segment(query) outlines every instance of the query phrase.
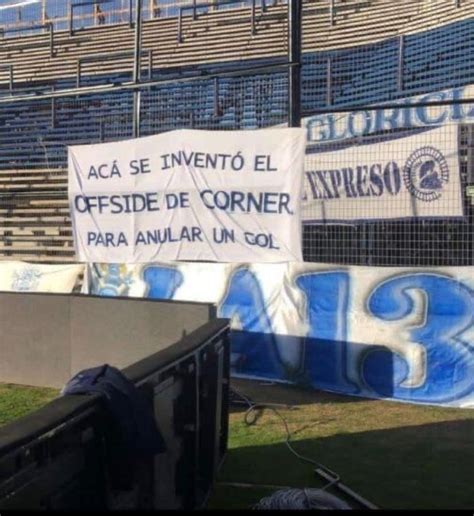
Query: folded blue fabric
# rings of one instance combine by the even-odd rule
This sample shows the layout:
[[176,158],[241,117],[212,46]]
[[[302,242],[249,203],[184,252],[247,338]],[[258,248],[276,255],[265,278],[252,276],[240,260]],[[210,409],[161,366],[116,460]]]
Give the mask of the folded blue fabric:
[[107,410],[116,425],[114,430],[121,435],[115,435],[114,442],[120,442],[131,454],[154,454],[162,452],[166,449],[164,440],[156,425],[153,413],[143,394],[138,390],[132,382],[123,375],[121,371],[105,363],[104,365],[80,371],[66,384],[62,391],[62,395],[99,393],[103,396]]

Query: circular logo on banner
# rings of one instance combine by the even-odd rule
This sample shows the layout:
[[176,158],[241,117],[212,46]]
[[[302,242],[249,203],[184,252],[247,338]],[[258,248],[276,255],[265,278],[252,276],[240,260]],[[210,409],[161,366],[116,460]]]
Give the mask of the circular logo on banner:
[[433,147],[428,146],[417,149],[410,155],[405,164],[403,172],[403,177],[405,185],[413,196],[422,201],[430,202],[440,198],[443,187],[449,180],[449,168],[446,160],[443,154],[437,149]]

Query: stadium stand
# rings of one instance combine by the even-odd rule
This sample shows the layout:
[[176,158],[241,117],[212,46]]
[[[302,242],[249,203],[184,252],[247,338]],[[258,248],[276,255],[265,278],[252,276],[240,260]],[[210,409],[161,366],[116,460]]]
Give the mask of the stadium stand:
[[[128,22],[108,25],[55,31],[42,27],[38,34],[6,33],[0,48],[0,215],[2,221],[0,257],[43,261],[67,261],[73,258],[71,230],[67,204],[67,145],[115,140],[131,137],[132,131],[133,94],[129,91],[20,102],[11,102],[18,96],[41,90],[47,91],[103,84],[120,84],[132,79],[134,31]],[[303,21],[302,108],[308,114],[330,106],[362,106],[470,84],[474,70],[474,2],[435,0],[342,0],[337,3],[331,24],[329,0],[304,2]],[[143,90],[141,134],[146,135],[181,127],[228,129],[251,129],[285,123],[287,114],[287,72],[256,72],[252,75],[206,78],[210,74],[242,66],[260,66],[284,62],[287,50],[287,5],[261,5],[259,1],[255,8],[255,33],[252,37],[251,4],[199,13],[195,21],[189,8],[182,11],[181,39],[178,32],[179,16],[148,20],[143,23],[142,78],[167,81],[161,85]],[[364,244],[365,225],[355,228],[305,227],[305,258],[309,260],[366,263],[365,255],[356,248]],[[351,243],[353,257],[339,255],[334,251],[337,237]],[[380,256],[378,265],[409,265],[411,258],[393,255],[393,263]],[[448,265],[468,264],[471,255],[463,250],[451,263],[439,262]],[[465,231],[465,223],[452,223],[452,232]],[[403,231],[418,233],[415,224],[403,226]],[[186,83],[172,82],[181,77],[196,78]],[[440,230],[433,221],[432,231],[422,235],[431,235]],[[326,249],[317,254],[307,251],[311,247]],[[403,66],[400,71],[401,39],[403,43]],[[432,256],[421,257],[418,253],[417,260],[431,260]],[[471,238],[462,245],[474,246]],[[384,239],[379,239],[379,246],[388,245]]]
[[[220,63],[262,58],[283,57],[286,51],[286,5],[268,6],[264,13],[261,7],[256,7],[256,35],[251,37],[251,19],[248,8],[220,11],[200,15],[193,21],[191,13],[183,15],[182,42],[177,41],[178,29],[176,18],[169,18],[145,21],[143,28],[143,48],[151,52],[153,65],[156,71],[172,67],[210,63]],[[420,2],[403,0],[395,3],[390,0],[369,1],[347,0],[336,11],[334,26],[328,23],[328,7],[318,7],[322,2],[309,2],[305,4],[303,23],[303,49],[305,53],[316,52],[352,47],[366,43],[371,43],[422,29],[419,25],[426,22],[425,29],[464,19],[474,13],[474,7],[471,2],[456,10],[451,2],[444,2],[444,9],[432,7],[429,11],[419,11]],[[133,29],[127,24],[116,25],[78,30],[71,35],[66,30],[54,34],[54,57],[50,56],[50,34],[8,38],[0,46],[1,63],[13,64],[15,83],[47,83],[77,76],[78,61],[100,54],[117,51],[130,54],[106,62],[98,60],[84,67],[88,76],[131,72],[133,60]],[[109,83],[114,81],[114,77],[108,77]]]

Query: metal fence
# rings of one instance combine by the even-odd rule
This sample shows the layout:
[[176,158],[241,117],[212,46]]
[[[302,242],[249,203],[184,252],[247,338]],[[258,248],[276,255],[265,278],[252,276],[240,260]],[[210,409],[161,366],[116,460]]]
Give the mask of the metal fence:
[[[134,93],[126,90],[114,93],[62,97],[33,101],[0,103],[0,255],[5,259],[20,259],[34,261],[71,261],[74,257],[72,234],[67,197],[67,145],[107,142],[131,138],[134,130]],[[272,126],[286,123],[287,109],[287,72],[277,71],[264,73],[197,79],[183,83],[167,81],[162,85],[141,88],[140,135],[145,136],[179,128],[214,129],[246,129]]]
[[[57,258],[72,259],[73,252],[67,198],[67,146],[73,144],[98,143],[130,138],[133,133],[133,93],[125,91],[113,94],[99,94],[0,106],[0,180],[2,189],[0,194],[3,223],[3,255],[29,258],[37,254],[45,260]],[[474,184],[474,124],[452,123],[438,127],[440,142],[456,150],[458,142],[453,140],[453,131],[458,132],[459,144],[458,154],[463,215],[459,217],[432,218],[419,214],[406,218],[389,218],[391,211],[397,212],[399,200],[395,195],[386,206],[386,218],[372,215],[373,200],[368,196],[356,211],[342,214],[341,220],[318,220],[303,224],[303,242],[304,260],[312,262],[388,266],[474,265],[474,209],[468,187]],[[218,129],[223,130],[258,128],[286,125],[288,102],[286,94],[288,85],[287,73],[278,72],[193,81],[183,84],[171,83],[158,87],[144,88],[142,92],[140,134],[144,136],[179,128]],[[433,130],[420,129],[392,130],[333,143],[314,143],[307,147],[306,171],[331,169],[331,164],[324,161],[328,156],[349,150],[353,161],[380,163],[381,145],[391,148],[394,155],[404,154],[407,137],[424,133],[427,139]],[[458,195],[451,194],[443,200],[445,214],[454,212],[458,202]],[[358,106],[357,110],[346,109],[344,116],[371,110],[373,106]],[[472,100],[457,107],[467,112],[473,109]],[[401,170],[395,181],[404,182]],[[404,106],[413,110],[418,106],[412,103]]]
[[[425,130],[439,125],[440,142],[450,144],[459,157],[459,197],[446,197],[442,219],[418,213],[402,218],[389,215],[397,209],[395,197],[383,216],[372,217],[372,201],[368,198],[357,213],[304,223],[303,233],[304,260],[314,262],[385,266],[474,265],[474,216],[469,187],[474,185],[473,98],[466,95],[460,100],[447,93],[467,87],[474,82],[474,47],[471,37],[474,19],[467,17],[451,24],[437,26],[427,31],[414,30],[409,35],[387,39],[365,45],[303,54],[301,81],[302,112],[307,116],[330,115],[352,119],[392,101],[401,112],[433,108],[440,102],[456,114],[447,125],[442,115],[427,116],[425,127],[385,129],[330,143],[313,141],[308,147],[307,170],[325,168],[324,160],[349,148],[354,162],[363,157],[377,163],[382,145],[391,146],[403,154],[409,136],[430,132]],[[131,88],[118,89],[106,93],[70,94],[20,102],[7,95],[0,96],[0,218],[1,254],[5,257],[56,261],[73,258],[72,238],[67,201],[67,145],[113,141],[133,137],[136,120],[136,102]],[[153,85],[134,85],[141,90],[139,129],[142,136],[180,128],[215,129],[253,129],[287,124],[289,115],[289,74],[286,65],[274,65],[272,60],[260,59],[257,63],[249,61],[246,71],[227,73],[214,64],[210,73],[202,69],[181,69],[183,77],[189,72],[199,76],[161,80],[161,70],[152,70]],[[81,86],[130,81],[130,77],[112,73],[90,77],[84,67]],[[63,79],[60,88],[75,87]],[[7,89],[9,71],[2,70]],[[472,114],[461,121],[460,110]],[[463,209],[462,217],[454,208],[460,203]],[[453,140],[453,127],[457,128],[457,138]]]
[[[372,163],[381,170],[388,164],[387,153],[393,157],[410,155],[410,136],[422,135],[427,147],[440,145],[452,149],[459,164],[459,188],[444,194],[442,205],[443,216],[436,217],[436,210],[431,211],[429,198],[423,203],[423,189],[419,189],[417,205],[422,213],[413,212],[413,216],[399,217],[400,213],[408,213],[398,195],[388,195],[382,211],[377,207],[376,197],[382,188],[403,189],[409,178],[404,177],[404,171],[401,166],[389,180],[394,184],[370,183],[369,173],[363,187],[354,180],[353,199],[346,199],[345,205],[336,202],[328,217],[336,217],[340,220],[304,224],[303,239],[304,257],[306,261],[374,266],[465,266],[474,264],[474,207],[468,186],[474,184],[474,133],[472,124],[448,124],[433,129],[438,132],[435,141],[431,141],[433,130],[415,129],[399,131],[391,130],[373,136],[330,145],[313,146],[307,157],[306,170],[327,170],[333,167],[332,153],[350,152],[352,163]],[[440,171],[434,166],[432,172],[434,181],[439,181],[442,190]],[[456,169],[449,171],[453,176],[445,178],[447,182],[456,180]],[[312,210],[318,218],[321,203]],[[359,205],[353,201],[360,195],[364,201]],[[467,110],[472,109],[472,104],[467,103],[462,106]],[[408,105],[406,109],[416,109],[416,105]],[[332,189],[325,198],[335,195]],[[357,112],[370,109],[361,107]],[[311,219],[311,207],[308,214]]]
[[[135,14],[135,0],[6,0],[0,7],[0,28],[4,30],[4,34],[7,38],[12,35],[9,30],[20,28],[26,29],[19,35],[31,34],[40,31],[37,29],[25,30],[34,25],[52,23],[55,30],[64,30],[68,29],[73,16],[73,25],[75,29],[105,25],[128,23],[132,20]],[[196,12],[200,14],[220,10],[249,6],[253,0],[142,0],[143,20],[150,20],[178,16],[181,8],[196,7]],[[286,3],[286,0],[267,0],[268,4]]]

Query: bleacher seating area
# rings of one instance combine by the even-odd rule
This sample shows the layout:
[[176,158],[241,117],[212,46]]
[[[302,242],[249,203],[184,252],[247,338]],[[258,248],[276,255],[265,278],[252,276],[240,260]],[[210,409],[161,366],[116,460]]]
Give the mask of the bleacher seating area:
[[[129,91],[16,102],[15,97],[38,91],[60,90],[82,86],[125,83],[132,78],[134,30],[127,23],[54,33],[54,51],[51,57],[49,33],[5,38],[0,44],[0,203],[1,229],[0,257],[51,262],[73,260],[72,239],[67,200],[67,145],[127,139],[132,135],[133,94]],[[307,0],[303,5],[302,107],[307,114],[333,106],[354,108],[469,84],[474,76],[474,0],[461,0],[459,7],[449,0],[337,0],[333,24],[329,22],[330,0]],[[285,71],[247,73],[215,79],[206,77],[212,73],[284,62],[287,50],[287,5],[268,5],[265,10],[258,4],[256,10],[256,35],[251,35],[250,7],[217,9],[192,19],[191,11],[184,11],[181,43],[177,37],[177,16],[143,22],[142,77],[165,81],[161,85],[143,88],[141,132],[143,136],[182,127],[226,129],[260,128],[285,123],[287,115],[287,76]],[[441,227],[441,222],[418,223],[414,222],[381,223],[348,227],[305,227],[305,259],[379,265],[473,265],[474,241],[466,241],[466,224],[473,235],[474,216],[469,211],[467,220]],[[456,239],[456,232],[462,233],[463,249],[447,254],[423,253],[423,239],[440,238],[440,247]],[[396,252],[396,244],[384,237],[392,224],[398,224],[396,234],[410,233],[414,254]],[[400,81],[399,37],[403,36],[403,65]],[[340,238],[351,248],[350,253],[336,251]],[[120,51],[104,61],[93,56]],[[372,234],[370,260],[367,253],[368,232]],[[328,65],[331,71],[330,96],[328,92]],[[177,81],[188,76],[188,82]]]

